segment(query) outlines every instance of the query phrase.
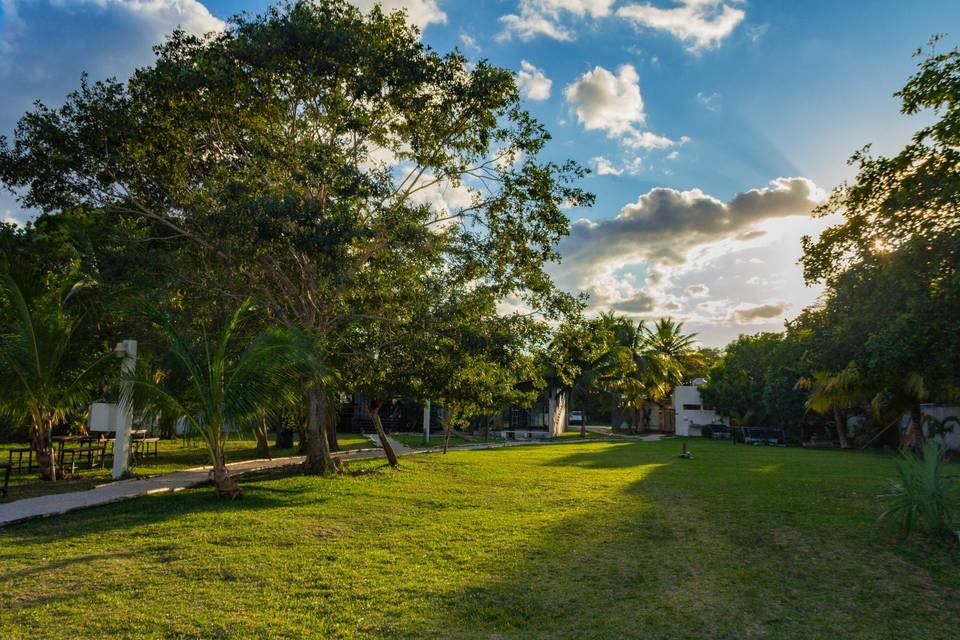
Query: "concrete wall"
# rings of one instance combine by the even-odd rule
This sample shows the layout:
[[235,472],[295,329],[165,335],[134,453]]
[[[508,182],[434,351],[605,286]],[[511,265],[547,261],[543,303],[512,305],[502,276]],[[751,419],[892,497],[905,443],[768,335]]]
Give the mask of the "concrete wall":
[[[676,436],[701,436],[700,427],[718,423],[728,424],[728,421],[712,410],[704,409],[698,388],[705,382],[698,378],[690,385],[681,386],[674,389],[673,398],[673,406],[676,416]],[[701,407],[698,409],[685,409],[684,405],[695,405]]]

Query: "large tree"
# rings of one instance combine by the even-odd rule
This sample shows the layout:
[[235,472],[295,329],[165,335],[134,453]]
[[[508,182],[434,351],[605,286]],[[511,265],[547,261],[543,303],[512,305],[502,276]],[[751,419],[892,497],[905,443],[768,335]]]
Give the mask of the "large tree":
[[[355,319],[349,303],[359,275],[378,254],[393,251],[422,230],[452,228],[438,250],[449,265],[491,289],[499,300],[514,295],[533,307],[553,312],[571,307],[555,293],[541,266],[556,256],[554,246],[569,224],[560,204],[587,204],[591,198],[569,182],[583,175],[578,166],[537,161],[550,135],[522,109],[513,73],[481,61],[471,63],[457,51],[442,55],[425,46],[401,14],[362,13],[343,0],[283,3],[258,16],[236,16],[223,32],[200,38],[176,32],[159,48],[155,65],[138,70],[128,82],[83,83],[61,109],[38,108],[19,122],[13,146],[0,147],[0,178],[21,192],[23,204],[52,212],[75,206],[101,207],[144,217],[195,243],[197,251],[221,263],[219,286],[258,291],[274,318],[328,336]],[[328,471],[333,464],[317,418],[308,424],[308,467]],[[327,392],[320,379],[308,387],[311,407]]]
[[[842,220],[824,231],[817,239],[804,238],[803,266],[807,281],[827,284],[823,313],[835,319],[826,351],[859,363],[868,384],[880,398],[909,412],[911,421],[902,443],[919,447],[923,440],[921,401],[950,401],[960,397],[960,377],[956,366],[960,353],[955,321],[960,309],[960,263],[957,258],[960,247],[960,49],[936,53],[936,38],[920,63],[917,72],[898,93],[907,116],[930,110],[938,116],[932,124],[922,127],[904,149],[892,157],[872,156],[867,146],[850,159],[859,169],[855,181],[839,186],[815,214],[823,216],[838,213]],[[835,372],[846,362],[832,367]]]

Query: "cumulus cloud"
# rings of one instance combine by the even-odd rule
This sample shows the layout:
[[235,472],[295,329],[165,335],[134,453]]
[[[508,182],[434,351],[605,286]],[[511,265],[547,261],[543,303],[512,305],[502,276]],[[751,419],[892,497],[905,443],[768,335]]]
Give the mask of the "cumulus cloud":
[[[695,270],[706,271],[705,266],[743,245],[739,235],[764,223],[793,216],[806,216],[825,195],[814,183],[804,178],[778,178],[763,188],[744,191],[724,202],[697,189],[682,191],[666,188],[652,189],[621,209],[615,218],[600,220],[581,219],[571,224],[571,233],[558,246],[563,261],[549,269],[560,285],[570,291],[591,292],[591,304],[595,309],[614,308],[635,298],[641,291],[658,302],[655,310],[664,312],[690,298],[710,295],[711,288],[703,280],[688,282],[678,288],[675,280],[678,273]],[[725,318],[732,314],[729,304],[718,318]],[[633,273],[642,273],[642,283],[636,280]]]
[[596,156],[591,161],[597,174],[601,176],[608,175],[620,176],[623,172],[623,169],[618,168],[608,159],[602,156]]
[[[614,73],[599,65],[586,72],[565,88],[564,93],[568,105],[586,130],[602,130],[611,138],[617,138],[625,147],[636,150],[646,150],[665,149],[678,143],[674,140],[640,128],[647,122],[639,83],[639,76],[634,65],[624,64]],[[690,138],[682,137],[680,143],[686,143]]]
[[684,42],[689,51],[696,52],[716,47],[735,30],[745,17],[745,11],[721,0],[676,0],[676,6],[669,8],[661,8],[648,4],[628,4],[620,7],[617,11],[617,16],[626,19],[638,28],[646,28],[664,31]]
[[653,297],[642,291],[625,300],[615,302],[610,306],[613,310],[629,314],[641,314],[648,313],[654,310],[655,306],[655,301]]
[[552,80],[545,75],[544,71],[538,68],[526,60],[521,60],[521,69],[517,75],[517,84],[522,96],[530,100],[539,101],[543,101],[549,99],[552,85]]
[[639,77],[634,65],[626,64],[621,66],[615,74],[600,66],[586,72],[564,90],[566,100],[582,125],[589,130],[602,129],[611,135],[622,135],[632,130],[635,126],[644,124],[646,119],[644,105],[639,86]]
[[766,304],[747,306],[735,309],[730,316],[731,321],[742,324],[748,324],[760,321],[769,321],[769,320],[783,317],[790,308],[790,304],[783,302],[775,302]]
[[597,18],[609,15],[614,0],[520,0],[518,13],[504,15],[499,19],[504,28],[497,38],[503,40],[515,37],[523,41],[528,41],[538,36],[543,36],[561,41],[567,41],[575,39],[575,32],[567,24],[570,18],[581,20],[588,18]]
[[400,10],[406,11],[409,21],[422,30],[433,23],[442,24],[447,22],[447,16],[438,5],[437,0],[349,0],[353,4],[365,12],[370,10],[374,5],[379,4],[384,11],[389,12]]

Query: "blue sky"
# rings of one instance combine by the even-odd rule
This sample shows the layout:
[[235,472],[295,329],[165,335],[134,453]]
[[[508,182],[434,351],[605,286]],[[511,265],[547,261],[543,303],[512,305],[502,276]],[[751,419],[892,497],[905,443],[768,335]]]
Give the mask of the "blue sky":
[[[782,322],[816,299],[817,289],[804,288],[798,265],[800,235],[818,232],[826,222],[808,219],[814,202],[851,173],[845,158],[868,141],[880,152],[895,152],[928,116],[903,117],[892,94],[913,70],[912,52],[934,34],[960,23],[960,1],[852,1],[619,0],[387,0],[388,7],[404,6],[423,28],[423,40],[441,52],[457,46],[467,54],[521,72],[528,107],[555,135],[546,155],[553,159],[573,158],[596,170],[583,185],[598,195],[595,208],[570,212],[574,235],[560,246],[567,260],[551,270],[565,288],[590,292],[592,310],[614,309],[644,319],[670,314],[685,321],[708,344],[722,344],[740,333],[782,329]],[[0,0],[0,133],[9,134],[17,118],[37,98],[56,104],[86,70],[94,77],[126,76],[135,65],[150,63],[150,47],[178,24],[195,31],[209,30],[238,10],[260,11],[267,3],[182,0]],[[0,218],[25,219],[11,196],[0,196]],[[354,0],[365,9],[372,0]]]

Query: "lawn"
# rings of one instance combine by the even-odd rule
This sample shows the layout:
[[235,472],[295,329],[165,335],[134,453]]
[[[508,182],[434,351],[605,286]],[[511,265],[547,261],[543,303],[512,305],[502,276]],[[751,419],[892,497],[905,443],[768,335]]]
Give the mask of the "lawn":
[[[110,480],[112,459],[108,455],[103,468],[79,469],[68,479],[52,483],[39,479],[37,471],[11,474],[9,495],[6,500],[0,498],[0,503],[40,495],[87,489]],[[137,460],[131,471],[135,476],[147,477],[210,464],[209,456],[198,439],[187,443],[181,439],[171,440],[161,440],[158,444],[158,456]],[[254,458],[256,443],[252,438],[231,438],[226,443],[228,463]],[[370,440],[359,434],[338,434],[338,442],[342,450],[376,448]],[[276,457],[292,456],[298,453],[296,447],[289,449],[271,449],[271,456]],[[7,462],[7,449],[28,446],[23,444],[0,444],[0,461]]]
[[678,441],[565,443],[409,456],[395,472],[377,462],[353,463],[350,474],[334,479],[296,475],[244,478],[242,501],[217,502],[209,487],[153,497],[0,529],[0,630],[3,637],[298,638],[827,638],[955,638],[960,620],[960,557],[956,546],[898,541],[877,525],[876,494],[894,471],[893,457],[874,454],[744,446],[697,440],[691,442],[695,460],[680,460]]
[[[443,435],[438,433],[432,435],[429,443],[425,442],[422,434],[390,434],[391,438],[398,441],[411,448],[436,447],[443,447]],[[448,446],[454,446],[479,443],[492,442],[502,442],[502,439],[490,437],[487,441],[480,437],[471,442],[452,434],[449,439]]]

